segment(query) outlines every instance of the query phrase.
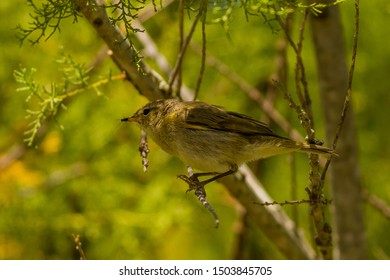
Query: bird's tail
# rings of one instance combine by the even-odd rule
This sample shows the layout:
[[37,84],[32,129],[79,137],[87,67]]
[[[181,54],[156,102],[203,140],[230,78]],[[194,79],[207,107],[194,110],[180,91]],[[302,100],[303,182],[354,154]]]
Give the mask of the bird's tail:
[[279,139],[278,144],[279,147],[283,147],[287,149],[286,152],[291,151],[296,151],[301,152],[312,153],[322,155],[326,155],[330,156],[332,155],[337,156],[333,149],[328,148],[320,145],[298,142],[285,138],[283,140]]
[[334,151],[334,150],[329,148],[318,145],[313,144],[301,143],[298,142],[295,144],[299,146],[299,151],[305,152],[308,153],[313,153],[321,155],[338,156]]

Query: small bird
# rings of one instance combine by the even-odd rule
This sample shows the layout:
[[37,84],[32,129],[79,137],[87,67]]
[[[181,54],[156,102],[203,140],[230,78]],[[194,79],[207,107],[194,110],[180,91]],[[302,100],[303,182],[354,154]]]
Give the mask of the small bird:
[[[189,177],[182,175],[178,177],[190,184],[190,189],[202,187],[215,180],[236,172],[240,164],[284,153],[296,151],[309,153],[322,154],[330,156],[334,154],[333,150],[317,145],[297,142],[275,134],[263,123],[243,114],[227,111],[220,107],[197,101],[182,102],[176,99],[163,99],[148,103],[137,111],[133,116],[121,119],[122,122],[136,122],[164,151],[177,157],[187,165],[208,173],[196,173]],[[215,175],[212,178],[199,182],[197,178],[204,175]]]

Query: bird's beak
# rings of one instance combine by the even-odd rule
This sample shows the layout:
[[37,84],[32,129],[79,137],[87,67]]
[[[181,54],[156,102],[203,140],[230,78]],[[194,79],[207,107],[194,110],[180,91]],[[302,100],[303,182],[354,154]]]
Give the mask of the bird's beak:
[[135,116],[130,117],[123,118],[119,121],[124,122],[139,122],[139,118]]

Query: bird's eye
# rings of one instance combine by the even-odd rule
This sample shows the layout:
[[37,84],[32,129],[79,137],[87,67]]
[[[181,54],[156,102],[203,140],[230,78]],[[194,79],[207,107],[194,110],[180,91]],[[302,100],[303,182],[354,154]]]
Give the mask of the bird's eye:
[[151,109],[145,108],[143,111],[143,115],[145,116],[149,114],[150,110]]

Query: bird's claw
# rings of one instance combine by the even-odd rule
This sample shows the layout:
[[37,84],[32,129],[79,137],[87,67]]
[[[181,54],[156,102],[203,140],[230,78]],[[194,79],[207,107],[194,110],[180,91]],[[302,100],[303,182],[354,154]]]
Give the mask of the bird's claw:
[[177,177],[187,183],[189,187],[186,191],[186,193],[187,193],[193,190],[198,191],[200,191],[205,194],[204,187],[204,183],[200,181],[199,182],[198,176],[195,175],[197,174],[194,174],[190,176],[184,175],[180,175]]

